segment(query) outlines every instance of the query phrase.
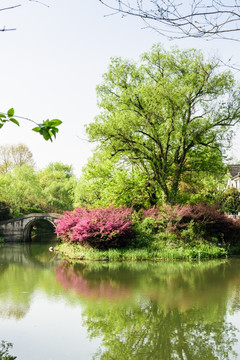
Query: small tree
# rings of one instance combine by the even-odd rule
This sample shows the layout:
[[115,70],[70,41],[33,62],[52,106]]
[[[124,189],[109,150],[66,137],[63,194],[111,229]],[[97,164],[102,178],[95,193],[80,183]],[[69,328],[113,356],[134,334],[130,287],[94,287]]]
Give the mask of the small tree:
[[19,167],[23,165],[27,165],[34,166],[34,162],[32,153],[26,145],[22,144],[19,144],[15,145],[4,145],[0,146],[0,172],[4,174],[5,173],[12,170],[15,166]]

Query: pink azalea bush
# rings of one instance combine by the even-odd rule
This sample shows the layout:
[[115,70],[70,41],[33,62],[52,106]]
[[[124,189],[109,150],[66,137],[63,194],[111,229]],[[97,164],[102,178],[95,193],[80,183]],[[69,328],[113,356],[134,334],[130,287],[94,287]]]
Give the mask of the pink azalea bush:
[[103,249],[110,247],[120,247],[126,245],[130,240],[132,236],[132,208],[124,208],[126,207],[118,208],[110,207],[108,208],[100,208],[94,209],[78,208],[73,211],[66,211],[65,213],[57,222],[56,232],[63,241],[76,242]]

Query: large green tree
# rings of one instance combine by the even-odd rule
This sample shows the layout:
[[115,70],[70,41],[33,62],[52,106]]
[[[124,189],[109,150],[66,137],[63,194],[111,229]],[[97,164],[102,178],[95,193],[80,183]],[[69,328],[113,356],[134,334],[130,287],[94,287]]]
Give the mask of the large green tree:
[[134,166],[138,167],[142,172],[155,187],[157,192],[160,188],[166,201],[172,203],[176,202],[181,182],[187,181],[191,174],[216,173],[223,172],[223,162],[224,150],[231,140],[232,127],[239,122],[240,110],[240,90],[230,71],[219,72],[219,62],[213,59],[206,61],[200,51],[193,49],[180,51],[177,47],[168,52],[159,45],[155,45],[149,53],[143,54],[140,64],[118,58],[112,58],[108,72],[104,74],[102,84],[96,89],[99,99],[100,115],[86,128],[91,141],[99,141],[99,149],[109,153],[109,157],[121,156]]

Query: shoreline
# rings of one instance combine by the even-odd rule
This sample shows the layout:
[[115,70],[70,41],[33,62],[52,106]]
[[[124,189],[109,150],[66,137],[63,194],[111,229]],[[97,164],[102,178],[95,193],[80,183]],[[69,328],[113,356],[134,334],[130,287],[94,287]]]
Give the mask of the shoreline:
[[54,247],[54,251],[67,259],[81,261],[100,261],[104,262],[111,261],[158,261],[181,260],[189,260],[187,261],[217,259],[230,257],[227,251],[214,245],[204,245],[186,248],[181,247],[173,248],[165,246],[159,249],[147,248],[138,248],[132,249],[128,248],[101,250],[90,248],[85,248],[78,244],[59,243]]

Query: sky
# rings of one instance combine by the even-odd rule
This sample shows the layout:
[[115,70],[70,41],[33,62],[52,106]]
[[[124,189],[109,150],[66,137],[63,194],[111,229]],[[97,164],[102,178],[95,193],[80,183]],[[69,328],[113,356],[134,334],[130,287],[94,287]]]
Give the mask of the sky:
[[[59,162],[72,165],[76,176],[80,176],[81,170],[91,155],[95,145],[88,142],[85,130],[85,126],[93,121],[99,110],[97,106],[96,87],[102,80],[102,76],[107,70],[111,57],[121,57],[138,61],[141,54],[150,50],[153,44],[160,43],[167,49],[176,44],[180,48],[189,48],[194,47],[202,49],[209,56],[217,55],[225,61],[232,57],[234,63],[239,58],[240,43],[223,40],[206,41],[198,39],[184,39],[171,41],[151,30],[145,29],[140,19],[129,17],[123,18],[119,15],[107,16],[111,12],[97,0],[43,0],[48,7],[37,2],[25,0],[1,0],[1,7],[19,4],[23,5],[15,9],[0,12],[0,27],[16,28],[16,31],[0,32],[0,75],[0,111],[5,112],[13,106],[16,115],[30,118],[38,123],[44,120],[57,118],[63,121],[56,139],[52,142],[47,142],[38,134],[31,131],[33,126],[30,122],[22,120],[20,128],[13,124],[7,124],[0,130],[0,145],[22,143],[28,146],[33,154],[37,169],[45,168],[50,162]],[[232,152],[234,160],[239,160],[240,138],[237,133]]]

